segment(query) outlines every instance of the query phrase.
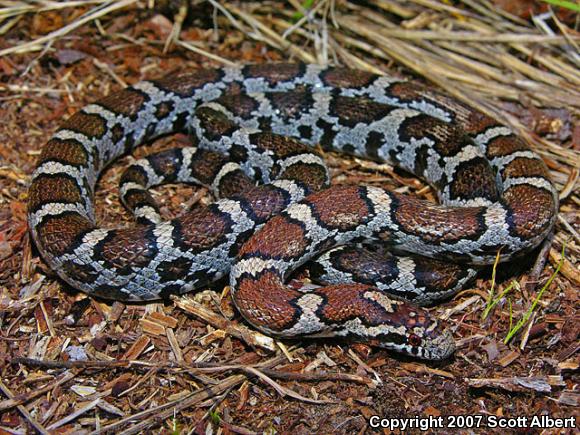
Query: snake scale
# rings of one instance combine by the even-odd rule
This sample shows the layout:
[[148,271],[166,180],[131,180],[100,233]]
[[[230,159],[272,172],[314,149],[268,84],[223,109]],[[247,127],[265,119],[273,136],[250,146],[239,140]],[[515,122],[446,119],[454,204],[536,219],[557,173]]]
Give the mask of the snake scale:
[[[278,337],[342,337],[396,350],[427,359],[444,359],[454,352],[454,342],[449,331],[418,304],[431,304],[453,293],[473,276],[471,265],[491,265],[500,247],[502,262],[535,248],[553,228],[558,204],[556,191],[540,158],[507,127],[453,99],[418,84],[356,70],[300,64],[272,64],[195,70],[128,87],[84,108],[64,122],[42,150],[29,190],[29,224],[35,244],[48,264],[69,284],[91,295],[116,300],[151,300],[187,292],[228,275],[235,305],[244,318],[256,328]],[[121,195],[140,225],[105,230],[95,223],[94,191],[100,172],[110,163],[144,142],[176,131],[187,131],[198,140],[195,147],[160,152],[131,164],[121,178]],[[329,173],[316,146],[381,162],[390,162],[426,180],[439,193],[440,205],[376,187],[346,185],[329,187]],[[173,220],[163,220],[148,190],[152,186],[175,181],[205,184],[220,198],[211,205],[196,208]],[[292,272],[304,264],[311,264],[311,273],[322,285],[286,283]]]

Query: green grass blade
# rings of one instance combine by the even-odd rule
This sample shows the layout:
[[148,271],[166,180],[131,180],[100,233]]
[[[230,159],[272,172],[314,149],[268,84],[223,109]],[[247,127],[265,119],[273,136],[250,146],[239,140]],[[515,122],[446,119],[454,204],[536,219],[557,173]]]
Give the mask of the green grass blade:
[[507,344],[513,337],[529,320],[536,307],[545,291],[549,286],[559,272],[563,263],[565,258],[564,256],[565,248],[566,244],[564,243],[562,247],[561,258],[556,269],[549,279],[539,292],[535,298],[532,304],[521,319],[517,322],[515,326],[510,329],[507,335],[504,340],[504,344]]
[[569,1],[563,0],[541,0],[544,2],[556,6],[571,10],[576,12],[580,12],[580,5],[577,3]]
[[[301,5],[303,9],[308,10],[313,6],[314,2],[314,0],[304,0]],[[302,12],[298,11],[292,15],[292,22],[296,22],[305,16]]]
[[483,320],[485,320],[491,310],[493,306],[492,305],[495,288],[496,278],[496,272],[498,263],[500,258],[501,248],[497,252],[493,266],[492,271],[492,282],[487,302],[486,303],[486,308],[482,316]]

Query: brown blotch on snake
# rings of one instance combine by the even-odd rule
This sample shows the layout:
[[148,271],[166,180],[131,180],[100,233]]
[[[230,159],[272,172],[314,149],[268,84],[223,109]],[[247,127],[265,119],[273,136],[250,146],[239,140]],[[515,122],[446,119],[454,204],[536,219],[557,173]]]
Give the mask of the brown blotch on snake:
[[88,155],[86,150],[80,142],[74,139],[59,139],[53,138],[46,144],[41,153],[40,160],[45,162],[50,161],[55,161],[74,166],[83,166],[88,164]]
[[307,201],[311,208],[320,225],[333,229],[335,228],[344,231],[355,228],[359,225],[365,222],[370,213],[369,206],[362,195],[360,189],[356,186],[337,186],[323,192],[328,192],[333,194],[318,193],[309,196]]
[[107,131],[107,126],[106,119],[97,114],[78,112],[62,124],[61,129],[68,129],[82,134],[92,138],[102,138]]

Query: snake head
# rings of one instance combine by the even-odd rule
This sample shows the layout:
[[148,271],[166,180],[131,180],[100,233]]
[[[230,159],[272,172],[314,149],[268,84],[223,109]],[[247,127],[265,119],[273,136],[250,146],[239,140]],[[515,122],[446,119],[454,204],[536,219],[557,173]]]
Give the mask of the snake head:
[[371,299],[382,308],[380,313],[375,311],[376,318],[382,318],[374,326],[366,330],[367,334],[374,337],[369,344],[380,347],[395,350],[416,357],[428,360],[443,360],[452,355],[456,347],[451,332],[439,321],[423,309],[401,300],[394,300],[379,292],[368,292],[364,295],[367,300]]
[[[449,329],[444,329],[443,331],[439,331],[434,335],[427,333],[422,337],[416,334],[412,333],[407,340],[411,349],[410,353],[424,359],[433,360],[442,360],[451,356],[454,352],[456,348],[455,342]],[[415,349],[417,353],[415,355]]]
[[450,331],[442,328],[438,325],[434,330],[427,332],[418,331],[415,327],[413,332],[406,331],[406,328],[399,328],[401,332],[389,332],[384,335],[379,333],[375,338],[366,342],[372,346],[390,349],[419,358],[427,360],[443,360],[451,356],[454,352],[456,348],[455,342]]

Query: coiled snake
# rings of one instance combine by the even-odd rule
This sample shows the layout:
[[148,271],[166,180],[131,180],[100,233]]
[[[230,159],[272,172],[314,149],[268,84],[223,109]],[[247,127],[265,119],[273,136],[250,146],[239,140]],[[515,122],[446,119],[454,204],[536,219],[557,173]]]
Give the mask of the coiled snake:
[[[191,71],[159,80],[141,82],[89,105],[68,119],[43,148],[29,191],[29,227],[43,258],[67,283],[91,295],[118,300],[149,300],[185,293],[229,274],[234,303],[244,318],[261,331],[278,336],[328,336],[345,337],[431,359],[446,358],[455,346],[450,333],[424,310],[400,299],[405,297],[421,304],[432,303],[453,293],[474,274],[467,264],[489,265],[501,247],[502,261],[535,248],[554,226],[558,199],[543,161],[505,126],[453,99],[404,80],[354,70],[298,64],[274,64]],[[163,152],[131,164],[121,179],[121,191],[125,204],[134,211],[141,226],[106,230],[95,224],[93,196],[97,178],[106,165],[135,147],[158,136],[185,129],[198,138],[197,147]],[[396,165],[426,180],[437,190],[442,206],[375,187],[329,186],[328,172],[318,152],[308,146],[318,144],[323,148]],[[208,185],[221,199],[206,207],[199,207],[171,221],[162,221],[147,188],[174,180]],[[287,286],[285,282],[293,270],[323,254],[310,269],[325,286]],[[421,254],[400,257],[361,247],[378,242],[397,253]]]

